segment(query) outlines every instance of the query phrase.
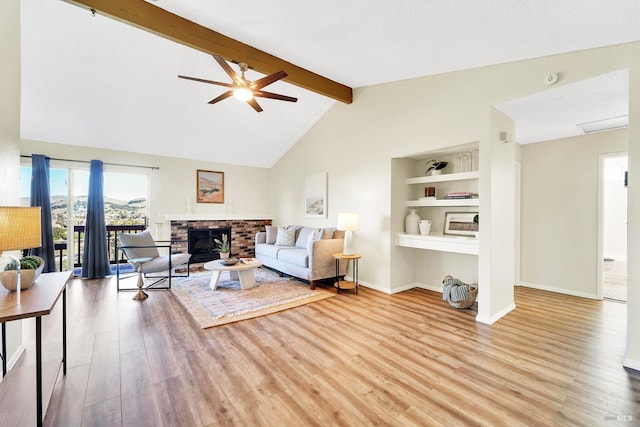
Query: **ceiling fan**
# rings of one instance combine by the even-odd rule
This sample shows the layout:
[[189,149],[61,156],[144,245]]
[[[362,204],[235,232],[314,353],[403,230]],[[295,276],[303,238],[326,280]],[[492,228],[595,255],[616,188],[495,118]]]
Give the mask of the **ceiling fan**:
[[214,58],[228,75],[232,78],[232,83],[227,83],[180,75],[177,77],[185,79],[227,87],[230,89],[212,100],[208,104],[214,104],[232,96],[246,102],[258,112],[264,111],[256,100],[257,97],[274,99],[291,102],[297,102],[297,98],[265,91],[262,88],[287,76],[287,72],[281,71],[268,75],[253,82],[245,78],[245,73],[248,69],[247,63],[239,63],[239,67],[241,72],[241,77],[232,69],[222,57],[214,54]]

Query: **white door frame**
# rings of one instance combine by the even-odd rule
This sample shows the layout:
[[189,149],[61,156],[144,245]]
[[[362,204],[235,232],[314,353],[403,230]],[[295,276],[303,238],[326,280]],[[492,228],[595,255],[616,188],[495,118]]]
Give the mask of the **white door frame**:
[[618,152],[614,153],[599,154],[598,181],[598,212],[597,219],[598,225],[597,238],[598,242],[597,247],[597,259],[596,263],[597,267],[597,284],[596,295],[597,299],[603,299],[604,293],[604,210],[604,184],[605,162],[606,159],[619,157],[628,157],[628,152]]

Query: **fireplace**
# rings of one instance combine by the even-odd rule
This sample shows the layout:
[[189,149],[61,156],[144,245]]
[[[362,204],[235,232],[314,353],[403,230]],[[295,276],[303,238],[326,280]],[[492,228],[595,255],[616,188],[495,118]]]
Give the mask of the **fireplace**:
[[231,227],[209,228],[195,228],[189,227],[187,235],[188,241],[188,251],[191,255],[189,264],[212,261],[219,258],[219,253],[215,249],[215,244],[214,239],[222,240],[222,235],[226,234],[230,241],[231,239]]

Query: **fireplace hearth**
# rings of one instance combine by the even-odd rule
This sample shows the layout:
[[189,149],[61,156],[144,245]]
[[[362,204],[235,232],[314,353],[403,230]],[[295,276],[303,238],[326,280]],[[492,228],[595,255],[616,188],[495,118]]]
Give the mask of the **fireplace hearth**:
[[191,255],[189,263],[191,264],[211,261],[212,260],[219,259],[219,253],[215,249],[215,239],[222,240],[222,235],[226,234],[230,241],[231,239],[231,227],[207,228],[195,228],[189,227],[187,235],[188,241],[188,251]]

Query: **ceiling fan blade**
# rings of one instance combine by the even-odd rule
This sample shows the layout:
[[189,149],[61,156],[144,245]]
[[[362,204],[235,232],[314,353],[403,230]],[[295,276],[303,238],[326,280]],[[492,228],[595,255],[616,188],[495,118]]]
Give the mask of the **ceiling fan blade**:
[[283,71],[278,71],[278,72],[268,75],[253,82],[252,86],[256,89],[260,89],[272,83],[285,77],[287,77],[287,73]]
[[180,75],[178,75],[178,78],[186,79],[205,83],[228,87],[233,87],[233,85],[229,83],[220,82],[214,81],[198,78]]
[[208,104],[214,104],[227,98],[228,98],[233,95],[233,91],[232,90],[228,90],[230,91],[227,91],[215,98],[208,102]]
[[297,98],[279,94],[263,91],[257,90],[255,91],[254,92],[254,96],[257,97],[267,98],[285,101],[292,102],[297,102]]
[[221,67],[231,78],[236,84],[240,84],[245,85],[245,83],[235,72],[222,57],[214,54],[215,55],[212,55]]
[[245,101],[253,108],[258,112],[262,112],[263,110],[254,98],[250,99],[251,100]]

